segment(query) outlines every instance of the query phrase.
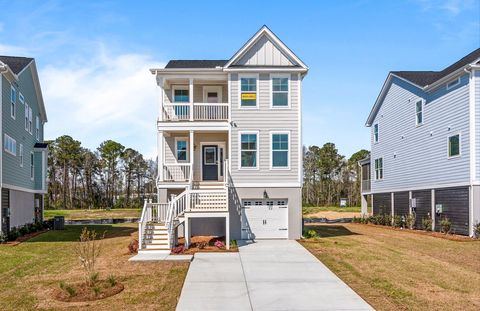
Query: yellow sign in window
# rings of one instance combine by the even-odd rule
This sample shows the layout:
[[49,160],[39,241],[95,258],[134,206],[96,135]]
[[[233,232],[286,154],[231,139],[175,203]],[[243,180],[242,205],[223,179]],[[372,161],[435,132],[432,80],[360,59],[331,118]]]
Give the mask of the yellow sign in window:
[[241,95],[241,99],[244,100],[256,100],[256,93],[242,93]]

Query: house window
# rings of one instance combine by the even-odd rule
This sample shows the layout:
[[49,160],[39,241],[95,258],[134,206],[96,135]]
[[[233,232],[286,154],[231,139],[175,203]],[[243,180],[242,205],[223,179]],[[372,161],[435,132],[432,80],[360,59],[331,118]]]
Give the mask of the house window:
[[19,93],[19,100],[23,105],[25,103],[23,94],[21,93]]
[[19,147],[19,151],[20,163],[20,167],[23,167],[24,159],[23,148],[23,144],[20,144]]
[[453,157],[460,156],[460,134],[456,134],[448,137],[448,157]]
[[189,101],[189,92],[188,88],[174,88],[173,93],[174,91],[174,97],[173,99],[175,103],[188,103]]
[[423,100],[420,100],[416,102],[416,125],[420,125],[423,124]]
[[289,133],[272,133],[271,139],[272,145],[271,153],[272,161],[272,168],[289,168]]
[[34,154],[35,153],[31,152],[30,157],[30,177],[32,181],[34,178]]
[[35,134],[37,142],[38,141],[40,140],[40,121],[38,116],[36,116],[36,129]]
[[255,107],[257,104],[257,78],[247,77],[246,78],[242,78],[240,79],[241,87],[240,97],[241,101],[241,106],[244,107]]
[[272,80],[272,106],[275,107],[288,107],[289,105],[289,79],[286,77],[273,77]]
[[448,90],[455,87],[460,84],[461,80],[459,76],[458,78],[448,83],[447,82],[446,89]]
[[240,133],[241,138],[240,149],[241,154],[240,159],[240,164],[241,168],[257,168],[258,145],[257,141],[258,135],[257,133]]
[[383,178],[383,158],[377,158],[379,159],[375,159],[375,179],[378,180],[382,180]]
[[29,106],[26,102],[25,107],[25,130],[28,131],[29,119]]
[[29,107],[28,116],[28,131],[31,135],[32,134],[32,130],[33,116],[32,109],[33,108]]
[[179,139],[177,140],[176,141],[176,153],[177,161],[187,161],[187,140],[185,139]]
[[11,116],[14,120],[16,117],[16,91],[14,87],[12,85],[11,90],[10,96],[11,102],[11,106],[10,104],[11,110]]
[[379,139],[379,127],[378,123],[376,124],[374,124],[374,142],[377,143]]
[[10,137],[9,135],[5,134],[4,137],[4,150],[8,153],[14,156],[16,156],[16,140]]

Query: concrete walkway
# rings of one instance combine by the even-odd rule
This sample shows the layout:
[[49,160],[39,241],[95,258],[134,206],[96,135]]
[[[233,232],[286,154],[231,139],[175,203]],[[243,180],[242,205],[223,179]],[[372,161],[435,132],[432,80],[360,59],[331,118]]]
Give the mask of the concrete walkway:
[[177,310],[373,310],[369,305],[309,252],[295,241],[279,240],[270,240],[247,244],[240,244],[239,253],[197,253],[189,269],[177,308]]

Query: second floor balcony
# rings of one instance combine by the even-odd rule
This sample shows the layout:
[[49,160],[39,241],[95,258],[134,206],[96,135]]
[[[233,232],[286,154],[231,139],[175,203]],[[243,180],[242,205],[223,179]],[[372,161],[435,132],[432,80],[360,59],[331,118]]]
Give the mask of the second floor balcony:
[[229,116],[229,103],[180,103],[176,102],[174,103],[164,103],[162,111],[162,121],[227,121]]

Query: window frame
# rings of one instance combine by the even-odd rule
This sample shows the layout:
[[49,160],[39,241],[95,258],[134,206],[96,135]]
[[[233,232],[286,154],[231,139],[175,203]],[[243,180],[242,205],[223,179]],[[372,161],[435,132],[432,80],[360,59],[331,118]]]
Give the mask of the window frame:
[[35,136],[37,141],[40,141],[40,119],[38,115],[37,115],[35,119],[36,121],[36,125]]
[[28,132],[32,135],[33,135],[33,111],[31,106],[29,106],[28,121],[28,130],[29,128]]
[[35,162],[34,156],[34,152],[31,152],[30,155],[30,178],[33,182],[34,178],[35,171],[33,170],[35,169],[34,160]]
[[[291,170],[291,132],[289,131],[270,131],[270,153],[269,151],[270,157],[270,170]],[[287,140],[288,146],[287,150],[275,150],[278,151],[287,151],[287,166],[274,166],[273,163],[273,151],[274,153],[273,144],[273,135],[275,135],[276,134],[286,134],[287,136]]]
[[[424,123],[424,110],[425,102],[423,99],[419,99],[415,101],[414,110],[415,108],[415,123],[417,127],[423,125]],[[417,110],[417,104],[420,103],[421,103],[421,109],[419,113]],[[422,122],[418,122],[418,115],[421,114]]]
[[457,77],[457,78],[446,83],[446,90],[449,90],[459,85],[460,85],[461,81],[461,77]]
[[[260,165],[259,164],[259,146],[260,138],[259,131],[257,130],[246,130],[242,131],[238,131],[238,169],[241,170],[259,170]],[[242,156],[242,146],[241,148],[242,143],[241,138],[243,134],[255,134],[256,136],[256,150],[255,148],[256,154],[256,163],[255,167],[242,167],[242,160],[241,162]],[[249,150],[247,151],[251,151],[253,150]]]
[[24,104],[25,103],[25,99],[22,93],[20,92],[19,91],[18,96],[20,103]]
[[[447,137],[447,158],[450,159],[460,158],[462,155],[462,137],[461,132],[457,132],[455,133],[449,134]],[[450,155],[450,138],[456,136],[460,137],[459,138],[459,153],[456,155]]]
[[[239,74],[238,77],[238,108],[241,109],[259,109],[259,74]],[[242,97],[241,83],[241,79],[243,78],[255,78],[256,80],[256,92],[255,90],[256,97],[255,106],[242,106],[241,95]],[[246,92],[244,93],[254,93],[250,91]]]
[[10,114],[11,118],[15,120],[16,118],[16,108],[17,94],[17,90],[12,86],[11,85],[10,94]]
[[[383,156],[375,159],[374,160],[374,180],[376,181],[380,181],[384,179],[384,158]],[[377,168],[377,161],[380,161],[381,159],[381,167]],[[379,176],[380,174],[376,174],[381,171],[381,177],[379,179]]]
[[[289,74],[270,74],[270,108],[273,109],[291,109],[291,75]],[[287,90],[287,105],[285,106],[275,106],[273,103],[273,92],[274,94],[273,87],[273,79],[276,78],[287,78],[287,85],[288,83]],[[281,93],[285,93],[285,91],[275,91]]]
[[[4,151],[7,153],[13,156],[17,156],[17,151],[16,144],[17,144],[16,140],[7,134],[5,132],[4,137],[4,143],[3,141]],[[14,152],[10,150],[9,150],[7,141],[10,141],[14,143]]]
[[[189,85],[183,85],[177,84],[179,85],[172,85],[172,96],[171,101],[172,103],[183,104],[187,104],[191,102],[190,94]],[[188,101],[185,102],[181,101],[176,101],[175,98],[175,91],[178,90],[184,90],[188,91]]]
[[23,145],[21,142],[19,145],[19,151],[20,163],[20,167],[24,167],[24,152]]
[[[189,161],[189,142],[187,137],[175,137],[175,158],[178,164],[179,163],[188,163]],[[178,142],[181,141],[185,141],[186,143],[186,160],[179,160],[178,157]]]
[[373,125],[373,141],[375,144],[379,142],[379,124],[378,122]]
[[25,129],[28,133],[28,119],[29,111],[29,107],[28,103],[25,103],[25,119],[24,117],[25,125]]

